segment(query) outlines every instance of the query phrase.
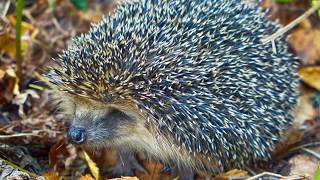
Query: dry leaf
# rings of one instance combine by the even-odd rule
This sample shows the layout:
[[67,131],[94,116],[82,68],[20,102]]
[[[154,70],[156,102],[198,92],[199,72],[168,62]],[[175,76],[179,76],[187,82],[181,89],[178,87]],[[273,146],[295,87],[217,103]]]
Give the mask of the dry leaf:
[[[30,34],[30,39],[34,39],[38,33],[39,31],[39,30],[31,24],[22,21],[21,25],[22,29],[22,34]],[[16,26],[16,21],[15,16],[11,15],[7,17],[9,18],[8,19],[11,25],[14,27]]]
[[35,99],[39,99],[40,97],[35,90],[28,89],[27,91],[26,89],[26,91],[15,96],[13,100],[12,101],[13,104],[19,105],[23,105],[26,101],[29,96],[30,96]]
[[94,178],[90,175],[88,174],[84,176],[80,176],[79,179],[80,180],[94,180]]
[[216,176],[215,179],[232,179],[236,177],[248,177],[248,172],[243,170],[235,169],[229,171],[228,172],[222,173]]
[[302,132],[297,129],[294,129],[294,128],[287,131],[284,136],[285,140],[280,143],[277,144],[274,151],[273,150],[273,155],[276,157],[284,157],[282,156],[288,154],[288,152],[292,147],[294,144],[298,142],[303,138],[304,132]]
[[295,117],[294,120],[293,124],[296,129],[300,128],[302,124],[304,124],[306,120],[312,119],[314,116],[314,109],[311,101],[311,97],[314,96],[314,93],[310,94],[305,94],[304,92],[304,95],[298,97],[298,101],[297,105],[295,109],[294,116]]
[[0,80],[2,80],[6,73],[6,72],[0,69]]
[[290,171],[290,175],[298,174],[302,174],[309,177],[311,180],[311,177],[313,177],[316,171],[318,164],[317,160],[307,155],[297,155],[293,157],[288,162],[292,164]]
[[60,176],[59,176],[57,172],[50,171],[50,172],[43,173],[42,176],[47,180],[61,180],[64,178]]
[[79,17],[81,17],[82,19],[95,23],[93,22],[97,23],[100,22],[102,17],[102,13],[98,11],[99,12],[95,11],[90,10],[83,12],[84,11],[79,11],[78,13]]
[[302,80],[310,86],[316,88],[318,90],[320,90],[320,66],[314,66],[310,67],[303,67],[298,70],[300,76]]
[[291,33],[289,40],[290,45],[291,45],[296,53],[301,59],[302,64],[305,65],[311,65],[315,64],[319,62],[320,56],[320,50],[319,52],[320,46],[320,30],[314,28],[313,29],[311,25],[303,25],[305,24],[309,24],[311,23],[307,20],[301,23],[303,24],[300,28]]
[[[6,54],[13,59],[15,58],[16,54],[16,50],[15,45],[16,47],[15,41],[15,37],[13,35],[7,34],[5,34],[0,36],[0,52],[4,52],[2,53]],[[21,44],[21,48],[23,55],[28,46],[28,42],[23,39],[22,39]]]
[[140,180],[136,177],[123,177],[119,178],[114,178],[108,180]]
[[84,158],[87,162],[89,167],[92,174],[95,178],[95,179],[99,179],[99,169],[96,164],[94,161],[93,163],[93,161],[85,151],[83,151],[80,153],[80,157]]
[[14,79],[14,85],[12,91],[13,94],[16,95],[20,94],[19,89],[19,83],[20,79],[19,78],[16,74],[14,69],[11,67],[10,67],[6,70],[6,74],[8,74],[10,76]]
[[[0,36],[0,52],[2,52],[14,59],[16,55],[16,51],[15,36],[14,31],[8,31],[8,33],[6,33]],[[21,45],[22,54],[24,55],[26,51],[26,50],[29,46],[30,42],[29,44],[30,39],[32,42],[40,31],[37,29],[32,25],[28,23],[24,22],[23,21],[21,26],[22,30]],[[14,15],[7,16],[11,26],[11,29],[15,29],[16,24],[16,20]]]
[[52,146],[51,146],[49,154],[49,168],[51,169],[55,169],[56,166],[58,161],[58,155],[60,154],[64,154],[66,157],[67,153],[65,139],[61,139],[61,140],[57,142],[57,143]]
[[[139,177],[140,180],[158,179],[166,179],[162,177],[166,174],[162,173],[163,166],[160,163],[147,161],[143,161],[143,164],[141,164],[145,169],[148,173],[149,174],[143,173],[145,172],[141,172],[137,171],[135,175]],[[169,176],[170,178],[170,175]]]
[[13,68],[12,67],[8,67],[10,68],[6,69],[6,73],[10,76],[13,77],[17,77],[15,72]]

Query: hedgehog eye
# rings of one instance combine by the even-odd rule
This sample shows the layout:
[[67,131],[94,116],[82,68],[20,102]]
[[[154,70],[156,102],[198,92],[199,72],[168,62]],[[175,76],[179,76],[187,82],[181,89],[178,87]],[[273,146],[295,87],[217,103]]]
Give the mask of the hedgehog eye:
[[129,121],[130,118],[123,112],[117,109],[112,109],[107,115],[108,120],[113,121]]
[[75,116],[76,116],[76,108],[77,106],[75,102],[72,102],[72,106],[73,104],[72,109],[72,115]]

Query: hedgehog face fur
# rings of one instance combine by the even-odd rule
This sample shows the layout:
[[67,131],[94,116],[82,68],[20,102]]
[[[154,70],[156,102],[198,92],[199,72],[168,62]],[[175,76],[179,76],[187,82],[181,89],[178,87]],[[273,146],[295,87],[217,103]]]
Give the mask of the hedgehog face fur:
[[272,44],[261,44],[262,38],[275,32],[280,26],[268,21],[265,13],[257,6],[234,0],[223,1],[217,0],[192,1],[188,0],[141,0],[143,2],[120,5],[113,15],[106,17],[86,34],[76,37],[71,45],[56,60],[59,66],[52,68],[47,77],[56,89],[56,95],[62,103],[62,108],[73,117],[72,125],[81,127],[89,134],[85,142],[90,146],[124,146],[135,151],[143,151],[165,162],[173,162],[197,168],[207,168],[213,172],[217,172],[236,167],[241,167],[260,159],[268,159],[275,144],[279,142],[282,133],[286,127],[290,125],[293,117],[291,112],[296,104],[298,78],[295,70],[299,61],[288,50],[285,40],[281,38],[275,41],[277,53],[273,52]]

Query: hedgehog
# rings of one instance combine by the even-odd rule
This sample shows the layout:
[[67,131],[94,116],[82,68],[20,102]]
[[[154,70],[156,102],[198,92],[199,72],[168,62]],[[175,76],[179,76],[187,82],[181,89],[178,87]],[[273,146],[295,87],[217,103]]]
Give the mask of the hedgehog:
[[103,148],[112,148],[117,150],[122,159],[112,170],[117,175],[127,175],[143,168],[136,159],[136,155],[142,153],[151,160],[157,161],[169,166],[182,177],[189,173],[206,172],[215,174],[234,168],[242,168],[260,161],[269,160],[276,145],[283,140],[284,131],[291,126],[297,97],[298,77],[296,71],[299,59],[290,53],[285,37],[276,38],[275,43],[262,43],[263,38],[277,31],[281,26],[268,20],[268,14],[256,4],[233,0],[224,1],[218,0],[143,0],[133,3],[122,3],[114,13],[104,17],[100,23],[93,25],[89,32],[75,37],[67,48],[54,60],[56,63],[45,76],[53,88],[53,95],[59,102],[59,106],[72,121],[67,133],[70,142],[96,150]]

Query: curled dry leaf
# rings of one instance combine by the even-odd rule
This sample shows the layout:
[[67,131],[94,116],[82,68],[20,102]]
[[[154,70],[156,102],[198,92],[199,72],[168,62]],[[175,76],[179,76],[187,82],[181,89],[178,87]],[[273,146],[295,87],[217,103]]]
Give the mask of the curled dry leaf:
[[299,97],[298,99],[298,103],[294,113],[294,120],[293,124],[295,128],[299,129],[306,121],[312,119],[314,116],[314,109],[311,102],[311,97],[314,96],[314,93],[310,94],[304,94],[304,95]]
[[320,90],[320,66],[313,66],[309,67],[303,67],[298,70],[300,76],[303,81],[310,86],[317,89],[318,90]]
[[49,154],[49,168],[52,170],[54,170],[58,162],[58,155],[63,154],[65,156],[67,156],[68,152],[67,154],[66,144],[64,139],[62,139],[55,144],[51,146]]
[[215,179],[223,179],[221,180],[227,179],[225,180],[230,179],[236,178],[243,177],[241,178],[245,177],[248,177],[248,172],[243,170],[235,169],[229,171],[228,172],[222,173],[216,176]]
[[92,174],[95,178],[95,179],[99,179],[99,169],[96,164],[89,156],[85,151],[83,151],[80,153],[80,157],[84,158],[87,162],[90,170]]
[[306,20],[298,27],[300,27],[291,34],[289,38],[289,42],[292,47],[297,54],[301,59],[302,64],[305,65],[311,65],[319,63],[320,55],[320,50],[319,52],[320,46],[320,30],[316,28],[314,28],[310,25],[311,23],[307,20]]
[[1,69],[0,70],[0,80],[2,80],[6,73],[6,72]]
[[90,175],[88,174],[84,176],[80,176],[79,179],[80,180],[96,180]]
[[43,173],[42,175],[45,179],[46,180],[61,180],[64,178],[60,176],[59,176],[57,172],[50,171],[50,172]]
[[[15,16],[11,15],[7,17],[10,23],[10,27],[11,31],[7,31],[7,32],[0,36],[0,52],[2,52],[6,54],[13,59],[15,59],[16,48],[15,45],[15,34],[13,30],[15,29],[16,21]],[[22,35],[21,48],[23,55],[24,55],[26,51],[30,44],[29,42],[34,40],[40,30],[37,29],[32,25],[26,22],[22,22]]]
[[139,172],[139,171],[134,174],[138,176],[140,180],[158,179],[169,179],[170,175],[168,173],[168,178],[163,177],[166,175],[166,174],[162,172],[164,166],[159,163],[155,162],[150,162],[146,160],[144,160],[142,165],[148,173],[143,172]]
[[6,74],[10,76],[14,81],[14,85],[12,91],[13,94],[18,95],[20,93],[19,90],[19,83],[20,79],[19,78],[15,72],[15,71],[12,67],[8,67],[10,68],[6,69]]

